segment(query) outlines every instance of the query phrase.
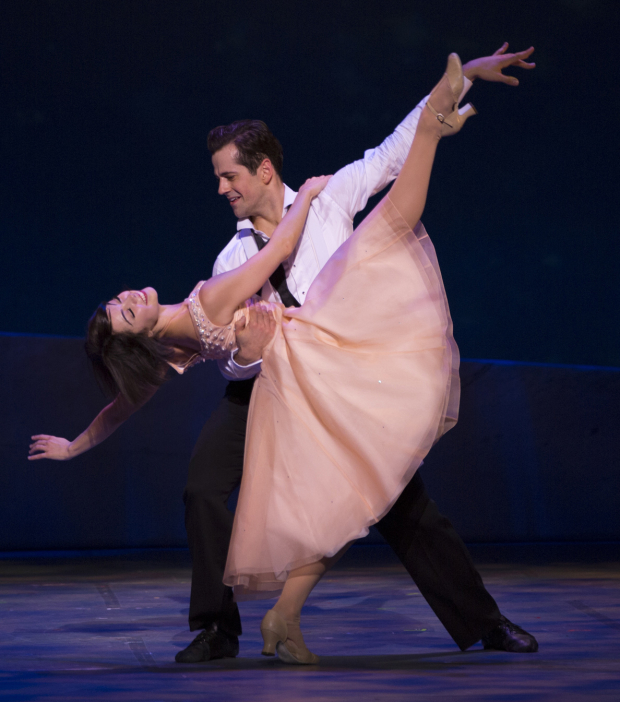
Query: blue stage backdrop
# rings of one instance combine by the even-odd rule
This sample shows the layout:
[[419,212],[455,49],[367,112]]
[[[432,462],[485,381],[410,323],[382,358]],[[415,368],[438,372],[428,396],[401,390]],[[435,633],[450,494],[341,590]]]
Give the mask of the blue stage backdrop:
[[[535,71],[511,71],[522,81],[519,88],[476,82],[468,96],[480,111],[461,134],[440,144],[424,221],[437,247],[462,356],[517,361],[527,365],[472,362],[463,366],[464,389],[461,422],[432,452],[423,470],[431,492],[468,539],[481,541],[619,539],[617,398],[620,357],[618,264],[620,249],[615,201],[620,187],[616,120],[620,110],[616,74],[620,4],[615,0],[388,0],[332,0],[217,3],[198,0],[6,0],[0,3],[0,365],[1,470],[0,549],[184,545],[181,498],[191,446],[224,386],[213,364],[174,381],[103,446],[68,464],[26,461],[28,437],[37,431],[75,437],[104,404],[88,371],[78,338],[95,306],[123,289],[155,286],[163,303],[183,300],[198,280],[208,277],[217,254],[235,232],[235,220],[226,202],[217,195],[205,138],[211,127],[247,117],[264,119],[285,146],[284,181],[295,189],[310,175],[333,172],[383,140],[439,79],[450,50],[467,59],[491,53],[507,39],[515,50],[535,45]],[[526,363],[597,366],[588,370]]]
[[[35,431],[74,438],[104,404],[90,376],[80,340],[0,335],[0,385],[6,393],[0,435],[3,459],[0,469],[0,550],[184,546],[186,542],[181,499],[191,450],[206,418],[221,396],[224,383],[214,363],[205,363],[166,384],[147,405],[100,446],[69,462],[26,462],[28,438]],[[565,541],[620,541],[618,446],[620,438],[616,420],[620,381],[620,370],[471,361],[463,363],[461,416],[458,424],[431,451],[422,470],[432,496],[455,523],[463,538],[476,542]]]
[[535,45],[536,71],[512,71],[522,80],[520,88],[476,83],[469,96],[480,112],[462,134],[441,144],[424,221],[438,249],[462,353],[469,357],[620,366],[617,269],[619,242],[615,202],[619,188],[617,129],[616,49],[620,10],[617,0],[432,0],[317,0],[305,3],[287,1],[218,3],[201,0],[4,0],[0,5],[0,290],[0,331],[80,335],[94,306],[126,287],[155,286],[163,302],[183,300],[197,280],[208,276],[217,253],[234,233],[235,223],[227,203],[217,196],[205,138],[211,127],[245,117],[265,119],[285,147],[284,181],[296,188],[307,176],[334,171],[380,142],[439,79],[448,51],[458,51],[464,60],[492,52],[506,39],[515,50]]

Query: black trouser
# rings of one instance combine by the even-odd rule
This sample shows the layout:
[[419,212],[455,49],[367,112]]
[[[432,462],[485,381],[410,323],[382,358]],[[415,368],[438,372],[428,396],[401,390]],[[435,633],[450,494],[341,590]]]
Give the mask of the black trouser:
[[[204,426],[191,458],[188,481],[184,496],[186,508],[186,525],[193,567],[189,618],[190,630],[204,628],[215,622],[230,634],[241,635],[241,624],[238,610],[232,599],[232,590],[223,585],[222,580],[234,517],[227,507],[227,499],[241,480],[248,407],[253,381],[229,383],[226,395]],[[428,496],[420,475],[416,473],[388,514],[377,525],[380,533],[394,550],[434,612],[460,648],[464,650],[475,643],[497,623],[500,615],[496,603],[486,590],[465,546],[448,519],[440,514],[435,504]]]
[[393,507],[375,526],[394,551],[439,619],[461,650],[465,650],[478,641],[498,623],[500,613],[495,601],[486,589],[465,545],[448,518],[440,514],[436,504],[429,497],[420,474],[416,472]]

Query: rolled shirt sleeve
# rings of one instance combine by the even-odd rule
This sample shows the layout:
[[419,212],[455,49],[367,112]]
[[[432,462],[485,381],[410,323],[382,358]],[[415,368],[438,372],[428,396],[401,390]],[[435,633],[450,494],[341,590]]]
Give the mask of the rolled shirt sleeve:
[[380,145],[365,152],[364,157],[340,169],[331,179],[325,189],[324,194],[329,197],[352,219],[356,213],[364,209],[370,197],[378,192],[395,179],[402,167],[414,137],[419,118],[427,98],[424,98]]
[[[428,99],[428,95],[415,107],[386,139],[378,146],[365,152],[364,157],[340,169],[331,179],[324,191],[352,220],[356,213],[364,209],[370,197],[379,192],[395,179],[403,166],[413,140],[421,113]],[[472,82],[465,77],[464,86],[459,102],[470,89]]]

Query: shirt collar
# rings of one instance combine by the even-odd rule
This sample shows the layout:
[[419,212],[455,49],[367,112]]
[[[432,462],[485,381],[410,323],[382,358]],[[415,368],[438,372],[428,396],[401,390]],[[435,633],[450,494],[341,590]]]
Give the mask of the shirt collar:
[[[285,184],[284,185],[285,191],[284,195],[283,216],[284,216],[295,199],[297,193],[290,188]],[[242,220],[238,220],[237,225],[237,231],[245,229],[254,229],[251,219],[247,218]]]

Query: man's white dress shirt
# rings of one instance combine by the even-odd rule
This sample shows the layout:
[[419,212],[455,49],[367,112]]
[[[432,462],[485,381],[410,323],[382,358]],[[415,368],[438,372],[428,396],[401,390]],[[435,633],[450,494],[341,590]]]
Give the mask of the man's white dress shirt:
[[[366,206],[368,199],[394,180],[402,168],[414,136],[419,117],[428,98],[424,98],[377,148],[366,151],[363,158],[344,167],[333,176],[323,191],[312,201],[306,223],[295,251],[283,264],[289,290],[302,305],[310,285],[329,258],[352,233],[354,216]],[[214,265],[213,275],[232,270],[241,265],[259,251],[251,232],[242,230],[254,230],[250,219],[238,220],[237,233],[219,255]],[[232,352],[230,359],[218,361],[222,375],[231,380],[241,380],[255,376],[260,370],[262,360],[244,367],[236,363]],[[261,295],[265,300],[282,302],[268,280],[262,289]],[[294,200],[296,193],[285,185],[283,216]],[[462,98],[472,84],[466,77]]]

